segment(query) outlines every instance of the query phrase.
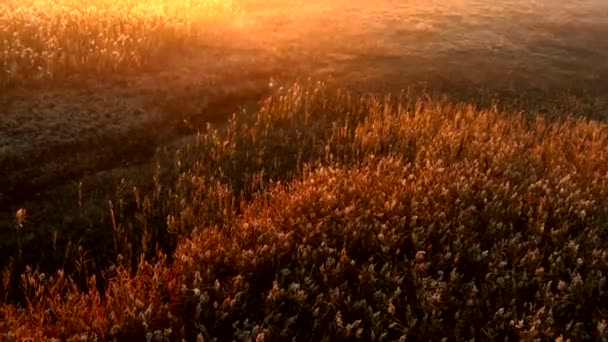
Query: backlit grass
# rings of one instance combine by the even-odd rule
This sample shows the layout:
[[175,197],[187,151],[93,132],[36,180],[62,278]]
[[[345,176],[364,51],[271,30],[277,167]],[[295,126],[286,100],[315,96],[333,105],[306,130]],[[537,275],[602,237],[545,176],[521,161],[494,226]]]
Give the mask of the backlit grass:
[[240,11],[230,0],[206,0],[202,1],[188,0],[84,0],[8,0],[0,3],[0,88],[30,82],[69,79],[79,74],[92,75],[102,75],[132,72],[162,62],[164,58],[182,50],[204,37],[208,30],[220,24],[222,20]]
[[[11,341],[37,337],[90,340],[196,340],[289,341],[368,340],[372,341],[419,340],[519,340],[548,339],[597,340],[608,337],[607,239],[608,199],[608,125],[584,119],[566,118],[551,121],[498,110],[480,110],[468,105],[410,98],[367,98],[315,84],[296,85],[266,101],[253,117],[235,116],[223,131],[208,127],[186,146],[160,157],[153,190],[148,194],[123,188],[120,199],[112,202],[109,212],[109,254],[120,254],[114,266],[104,272],[109,282],[102,293],[94,285],[102,279],[88,276],[88,292],[64,272],[45,274],[30,269],[23,275],[19,289],[25,296],[24,305],[2,304],[0,312]],[[172,253],[151,258],[153,248],[160,248],[168,235],[177,243]],[[29,227],[21,217],[22,231]]]

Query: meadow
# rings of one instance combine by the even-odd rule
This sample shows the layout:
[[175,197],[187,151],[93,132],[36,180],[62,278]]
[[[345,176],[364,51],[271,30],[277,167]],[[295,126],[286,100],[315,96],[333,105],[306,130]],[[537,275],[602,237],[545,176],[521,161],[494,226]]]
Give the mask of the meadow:
[[238,13],[238,8],[234,7],[231,1],[182,1],[160,0],[149,1],[135,0],[114,1],[94,0],[88,1],[68,0],[54,1],[34,0],[20,1],[11,0],[0,3],[0,87],[14,86],[39,81],[66,80],[80,75],[98,77],[112,73],[124,74],[155,65],[170,53],[186,49],[202,33],[212,29],[227,14]]
[[[0,292],[0,338],[10,341],[357,341],[608,340],[608,206],[608,123],[588,116],[560,114],[523,110],[517,106],[481,104],[407,90],[383,95],[364,93],[312,78],[280,84],[251,103],[233,96],[190,121],[188,129],[165,140],[146,139],[123,153],[140,156],[142,147],[148,149],[146,162],[99,171],[90,166],[53,186],[25,200],[17,196],[27,177],[18,178],[0,200],[10,209],[0,226],[3,239]],[[148,69],[169,68],[162,62],[206,37],[203,23],[221,21],[223,15],[239,15],[235,5],[221,1],[204,8],[196,1],[122,1],[90,0],[86,2],[33,0],[0,4],[1,66],[0,88],[5,94],[72,85],[87,87],[125,77],[144,77]],[[180,122],[195,110],[197,93],[184,84],[171,104],[171,114]],[[94,139],[88,154],[99,154],[127,142],[110,142]],[[129,81],[122,81],[111,94],[143,91]],[[94,104],[83,94],[70,108],[91,109]],[[170,121],[141,128],[155,135]],[[89,163],[81,155],[55,163]],[[29,163],[40,162],[39,174],[51,168],[34,157]],[[23,165],[7,157],[0,166]],[[118,137],[137,139],[131,130]],[[115,106],[116,115],[133,115]]]
[[[606,275],[608,264],[605,224],[608,212],[604,204],[608,197],[608,125],[574,117],[557,122],[449,103],[355,98],[344,92],[315,85],[296,85],[282,95],[268,100],[249,121],[234,117],[223,134],[210,126],[158,165],[153,193],[146,195],[127,187],[119,200],[110,204],[108,250],[119,255],[102,278],[87,273],[87,257],[74,261],[82,266],[77,278],[62,271],[42,273],[30,268],[21,276],[20,287],[24,293],[24,305],[4,304],[1,311],[14,340],[30,336],[98,340],[154,339],[219,340],[344,340],[455,339],[508,340],[544,338],[599,339],[606,337]],[[171,256],[161,252],[171,238],[175,244]],[[27,229],[27,217],[16,216],[20,229]],[[108,282],[103,290],[97,289],[100,281]]]

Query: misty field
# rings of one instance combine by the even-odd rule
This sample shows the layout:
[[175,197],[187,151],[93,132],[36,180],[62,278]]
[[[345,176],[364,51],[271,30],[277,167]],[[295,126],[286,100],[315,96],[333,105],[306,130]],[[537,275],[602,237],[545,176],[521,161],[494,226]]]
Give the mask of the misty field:
[[9,0],[0,5],[0,87],[35,81],[44,81],[69,78],[81,74],[98,77],[103,74],[132,72],[156,64],[170,53],[183,50],[206,30],[221,21],[221,17],[238,11],[230,1],[182,1],[160,0],[151,1],[133,0],[110,1],[100,0],[85,1],[67,0],[54,1],[36,0],[19,1]]
[[[503,21],[466,14],[486,11],[483,2],[433,3],[435,7],[377,4],[364,31],[355,24],[357,6],[344,2],[276,4],[255,1],[93,0],[8,0],[0,5],[0,341],[428,341],[607,340],[608,332],[608,122],[601,77],[608,68],[599,62],[601,51],[558,71],[548,68],[546,79],[529,71],[542,69],[542,62],[527,55],[523,44],[517,52],[534,62],[516,73],[498,68],[502,62],[477,53],[483,41],[476,41],[474,61],[443,44],[435,28],[464,18],[492,22],[508,32]],[[412,23],[434,11],[455,21],[427,20],[411,27],[429,36],[410,35],[406,51],[417,39],[424,56],[404,57],[387,49],[395,31],[377,18],[398,21],[401,11],[413,12]],[[518,7],[507,1],[504,11],[519,11],[524,26],[539,4]],[[554,10],[549,19],[557,23],[578,7],[569,5]],[[361,34],[388,32],[374,48]],[[544,89],[520,87],[523,78],[533,83],[545,80]],[[456,56],[462,59],[431,71],[425,68]],[[428,72],[441,74],[446,83],[431,75],[423,79],[407,78]],[[568,78],[580,93],[560,88]],[[454,70],[477,79],[464,82]],[[297,8],[278,17],[281,6]],[[328,32],[343,33],[338,43]],[[553,61],[567,59],[564,55],[546,57]],[[451,37],[467,34],[450,28]],[[326,17],[336,16],[332,27]]]
[[[24,305],[4,304],[3,316],[15,337],[38,336],[111,340],[144,339],[147,334],[159,339],[282,340],[294,337],[304,340],[397,340],[401,338],[430,339],[531,339],[563,336],[578,339],[605,338],[608,260],[605,225],[608,212],[608,125],[572,117],[555,123],[510,113],[436,102],[405,102],[351,97],[348,93],[329,90],[321,85],[296,85],[281,96],[267,100],[249,121],[233,117],[223,134],[209,126],[158,167],[154,190],[148,196],[129,188],[110,208],[107,249],[121,255],[107,272],[103,293],[96,286],[101,279],[86,273],[86,262],[76,279],[61,271],[44,274],[30,269],[21,277]],[[155,248],[160,252],[168,236],[175,236],[176,249],[170,257],[152,253]],[[88,292],[80,290],[77,279],[86,280]]]

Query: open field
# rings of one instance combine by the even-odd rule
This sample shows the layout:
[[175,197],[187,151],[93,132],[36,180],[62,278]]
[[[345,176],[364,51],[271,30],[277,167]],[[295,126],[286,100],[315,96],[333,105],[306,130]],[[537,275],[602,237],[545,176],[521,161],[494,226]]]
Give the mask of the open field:
[[[538,337],[598,338],[605,335],[608,260],[605,225],[608,214],[608,125],[578,118],[552,122],[542,118],[530,119],[518,114],[438,102],[376,100],[356,97],[318,85],[295,85],[282,96],[266,101],[251,119],[233,118],[223,135],[210,127],[165,159],[154,177],[156,186],[148,197],[123,185],[106,216],[106,239],[97,243],[109,253],[122,252],[115,267],[89,280],[89,292],[78,292],[77,285],[99,260],[100,250],[76,258],[76,278],[54,272],[44,275],[33,270],[24,276],[26,310],[4,305],[2,313],[15,336],[80,336],[105,340],[142,339],[149,333],[163,339],[227,338],[283,340],[292,335],[304,340],[346,340],[357,337],[367,340],[398,340],[400,336],[435,340],[445,336],[459,339],[532,339]],[[171,257],[149,262],[139,258],[173,240],[177,249]],[[47,258],[64,259],[63,252],[50,250]],[[111,279],[101,294],[95,284]]]
[[240,340],[244,341],[323,340],[516,340],[552,339],[597,340],[608,337],[607,238],[608,206],[608,40],[608,6],[602,1],[584,0],[574,3],[522,1],[334,1],[10,0],[0,3],[0,325],[0,340],[46,339],[75,340]]
[[10,0],[0,3],[0,49],[3,53],[0,62],[0,87],[36,81],[45,81],[70,78],[78,74],[97,76],[110,72],[127,73],[157,64],[171,52],[182,50],[198,38],[202,31],[217,26],[223,16],[238,10],[232,6],[232,1],[174,1],[168,0],[146,1],[136,0],[114,1],[97,0],[84,2],[75,0],[48,1],[42,0],[14,1]]

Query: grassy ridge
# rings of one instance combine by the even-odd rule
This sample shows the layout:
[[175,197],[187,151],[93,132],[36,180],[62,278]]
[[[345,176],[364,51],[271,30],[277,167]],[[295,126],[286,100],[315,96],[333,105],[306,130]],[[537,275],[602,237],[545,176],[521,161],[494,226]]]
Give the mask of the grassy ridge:
[[50,1],[46,0],[29,0],[23,1],[9,0],[0,3],[0,87],[13,86],[22,83],[68,79],[78,74],[93,75],[103,75],[133,72],[157,64],[169,55],[187,48],[211,27],[219,24],[222,18],[240,11],[229,1],[122,0],[118,1],[102,0],[91,0],[87,1],[71,0]]
[[[160,160],[154,191],[147,196],[136,191],[112,209],[113,251],[122,255],[106,273],[109,283],[104,293],[89,285],[89,292],[81,291],[74,280],[61,271],[48,276],[31,269],[21,277],[27,305],[2,304],[0,313],[14,340],[37,336],[113,340],[152,338],[156,340],[292,340],[397,340],[405,338],[425,340],[471,340],[556,338],[597,339],[608,337],[606,221],[608,216],[608,125],[574,117],[555,121],[431,100],[359,97],[318,84],[299,84],[266,101],[252,118],[234,117],[222,133],[209,126],[188,145]],[[179,236],[174,254],[144,260],[167,234]],[[101,279],[92,277],[87,280],[92,285]]]

